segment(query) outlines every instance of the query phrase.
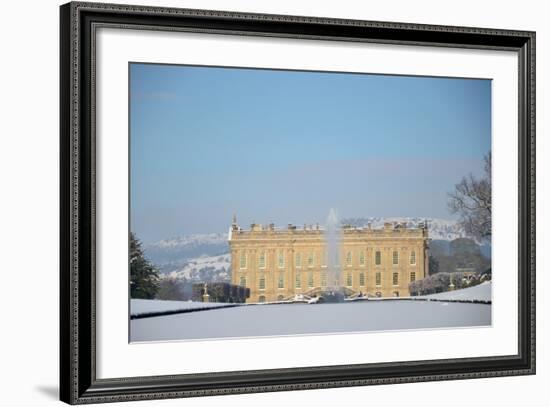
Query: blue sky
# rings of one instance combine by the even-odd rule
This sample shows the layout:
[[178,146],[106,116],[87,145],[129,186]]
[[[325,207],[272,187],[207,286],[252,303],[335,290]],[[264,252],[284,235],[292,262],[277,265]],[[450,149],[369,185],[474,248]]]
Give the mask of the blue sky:
[[226,231],[235,212],[241,225],[247,226],[252,222],[282,224],[323,223],[331,207],[336,208],[341,217],[394,216],[451,217],[446,207],[447,194],[466,173],[481,174],[483,156],[491,149],[491,80],[485,80],[287,71],[143,64],[130,64],[130,110],[131,228],[145,242],[184,234]]

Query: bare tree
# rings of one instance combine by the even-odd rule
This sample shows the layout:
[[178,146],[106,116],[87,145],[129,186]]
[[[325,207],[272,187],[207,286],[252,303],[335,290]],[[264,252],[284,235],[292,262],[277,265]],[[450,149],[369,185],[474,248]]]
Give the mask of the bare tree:
[[485,162],[484,169],[484,176],[478,180],[471,174],[462,178],[460,182],[455,185],[455,190],[449,194],[448,206],[451,213],[460,215],[459,222],[466,234],[474,238],[480,242],[491,238],[491,151],[483,157]]

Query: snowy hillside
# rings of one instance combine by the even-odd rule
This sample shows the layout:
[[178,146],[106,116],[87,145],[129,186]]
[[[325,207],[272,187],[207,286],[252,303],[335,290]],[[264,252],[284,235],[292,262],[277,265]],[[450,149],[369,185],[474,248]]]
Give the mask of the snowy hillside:
[[228,252],[227,233],[213,233],[211,234],[198,234],[183,236],[167,239],[144,245],[145,255],[164,273],[181,270],[188,262],[192,262],[196,258],[222,255]]
[[408,227],[416,226],[420,223],[427,221],[428,223],[429,237],[436,240],[453,240],[458,238],[465,237],[465,235],[461,228],[455,220],[442,219],[438,218],[401,217],[390,217],[386,218],[382,217],[369,217],[365,218],[348,218],[342,220],[342,224],[347,224],[358,227],[366,227],[370,223],[373,228],[379,228],[383,227],[384,222],[406,222]]
[[161,248],[167,250],[174,250],[186,248],[187,249],[199,247],[207,245],[213,245],[226,244],[228,235],[225,233],[213,233],[209,234],[196,234],[176,237],[169,239],[165,239],[149,245],[148,248]]
[[184,278],[188,280],[199,281],[228,281],[231,279],[230,272],[230,254],[222,254],[224,255],[197,257],[199,258],[190,259],[177,269],[166,274],[166,277],[180,279]]

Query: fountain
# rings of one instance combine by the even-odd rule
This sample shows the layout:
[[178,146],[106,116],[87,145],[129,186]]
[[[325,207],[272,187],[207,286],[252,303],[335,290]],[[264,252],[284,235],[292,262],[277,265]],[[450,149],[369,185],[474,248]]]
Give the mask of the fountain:
[[343,288],[341,282],[341,272],[339,256],[340,246],[341,232],[336,211],[331,207],[326,223],[325,232],[325,236],[327,256],[327,272],[326,287],[322,287],[323,290],[320,296],[323,300],[322,302],[343,302],[345,297]]

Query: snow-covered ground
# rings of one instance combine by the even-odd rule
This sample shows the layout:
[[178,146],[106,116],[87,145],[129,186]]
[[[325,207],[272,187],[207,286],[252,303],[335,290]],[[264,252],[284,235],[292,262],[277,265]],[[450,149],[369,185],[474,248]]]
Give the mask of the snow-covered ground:
[[179,301],[149,300],[145,299],[131,299],[130,306],[130,312],[131,316],[138,316],[146,314],[180,311],[184,311],[194,309],[201,309],[222,307],[229,305],[226,303],[211,303]]
[[303,334],[420,329],[485,326],[491,325],[491,305],[429,301],[355,301],[341,304],[282,304],[214,309],[209,311],[188,313],[131,320],[131,342],[238,337],[292,335]]
[[492,297],[491,295],[492,291],[492,286],[490,280],[479,285],[472,287],[430,295],[416,297],[419,298],[428,298],[440,300],[468,301],[481,301],[490,302]]

